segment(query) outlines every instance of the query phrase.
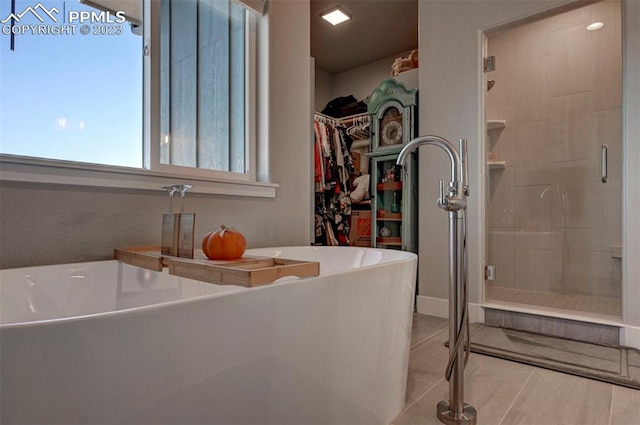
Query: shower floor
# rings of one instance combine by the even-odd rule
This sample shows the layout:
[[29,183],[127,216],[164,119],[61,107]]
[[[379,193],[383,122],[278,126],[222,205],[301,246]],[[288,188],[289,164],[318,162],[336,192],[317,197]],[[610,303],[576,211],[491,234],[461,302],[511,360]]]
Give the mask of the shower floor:
[[551,311],[558,311],[564,313],[574,313],[603,319],[614,320],[620,320],[622,313],[622,305],[621,300],[612,298],[573,294],[565,294],[533,291],[493,286],[488,284],[485,291],[486,302],[514,306],[533,306]]

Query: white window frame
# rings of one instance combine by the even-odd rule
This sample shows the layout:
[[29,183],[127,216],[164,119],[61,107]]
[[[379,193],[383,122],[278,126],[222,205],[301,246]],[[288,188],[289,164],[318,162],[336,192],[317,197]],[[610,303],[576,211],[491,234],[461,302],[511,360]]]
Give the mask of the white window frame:
[[126,167],[95,164],[4,154],[0,154],[0,182],[7,181],[134,189],[161,190],[163,185],[178,183],[193,184],[190,192],[234,196],[275,198],[278,184],[257,181],[257,156],[258,152],[256,132],[257,105],[257,52],[256,48],[257,16],[247,11],[248,16],[246,57],[248,70],[246,78],[246,108],[245,132],[246,138],[245,161],[247,173],[236,173],[164,164],[160,163],[160,25],[160,2],[145,1],[144,13],[145,21],[152,24],[144,26],[144,105],[143,130],[144,138],[141,148],[143,152],[143,168]]

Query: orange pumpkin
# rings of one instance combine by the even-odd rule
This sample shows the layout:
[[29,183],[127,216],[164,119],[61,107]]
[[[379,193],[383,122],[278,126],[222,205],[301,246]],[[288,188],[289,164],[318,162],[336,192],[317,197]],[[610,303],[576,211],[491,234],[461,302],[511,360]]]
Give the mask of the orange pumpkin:
[[209,257],[207,243],[210,237],[213,235],[214,231],[211,231],[207,233],[202,240],[202,250],[207,257]]
[[228,226],[222,225],[218,231],[208,233],[204,238],[202,242],[203,253],[210,259],[215,260],[231,260],[241,258],[246,248],[246,240],[240,232]]

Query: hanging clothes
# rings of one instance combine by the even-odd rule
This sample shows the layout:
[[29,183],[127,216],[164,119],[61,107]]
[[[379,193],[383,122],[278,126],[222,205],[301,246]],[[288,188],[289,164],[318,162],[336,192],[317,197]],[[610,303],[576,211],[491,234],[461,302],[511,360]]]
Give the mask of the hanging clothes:
[[350,177],[354,170],[353,161],[350,150],[353,141],[344,127],[336,124],[336,120],[316,114],[314,118],[314,174],[315,196],[315,243],[321,245],[349,245],[349,227],[351,211],[350,182]]

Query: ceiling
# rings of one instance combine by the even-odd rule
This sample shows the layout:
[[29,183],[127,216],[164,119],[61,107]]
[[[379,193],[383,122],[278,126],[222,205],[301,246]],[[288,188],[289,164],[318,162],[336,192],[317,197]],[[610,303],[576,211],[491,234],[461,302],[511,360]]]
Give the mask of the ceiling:
[[[336,74],[365,64],[416,48],[418,43],[418,0],[311,0],[311,53],[317,66],[332,74]],[[320,14],[336,7],[339,6],[353,18],[335,27],[322,19]]]

